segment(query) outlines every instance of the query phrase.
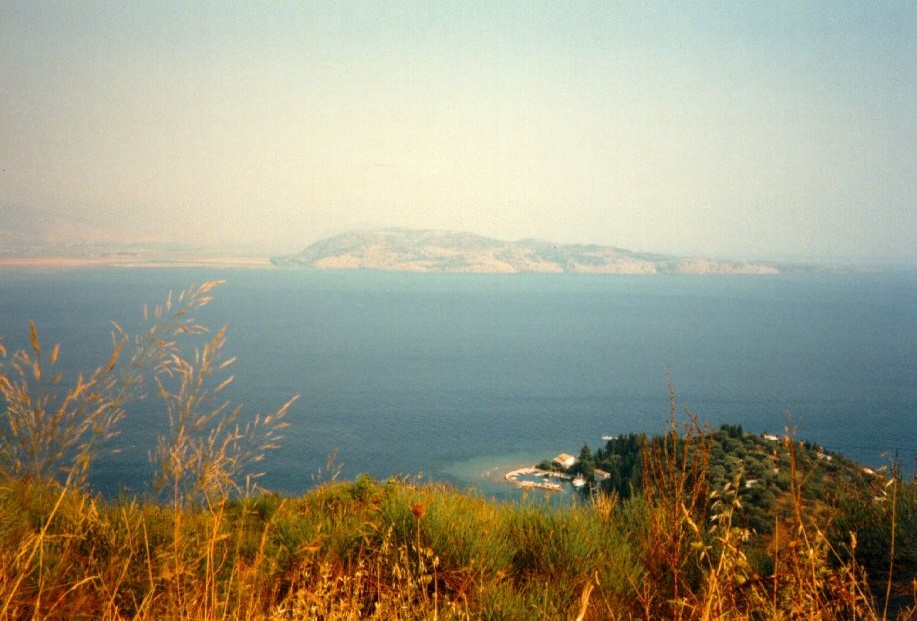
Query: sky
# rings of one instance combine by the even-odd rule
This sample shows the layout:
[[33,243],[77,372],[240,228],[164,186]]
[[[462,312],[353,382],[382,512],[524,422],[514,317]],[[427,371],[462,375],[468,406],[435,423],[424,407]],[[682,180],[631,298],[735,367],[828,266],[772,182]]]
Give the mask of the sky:
[[36,210],[97,221],[133,236],[205,245],[255,245],[281,252],[297,251],[316,239],[347,230],[393,226],[468,231],[503,239],[537,238],[566,243],[597,243],[644,251],[746,259],[917,263],[917,2],[681,2],[247,2],[57,2],[5,0],[0,5],[0,205],[27,214]]

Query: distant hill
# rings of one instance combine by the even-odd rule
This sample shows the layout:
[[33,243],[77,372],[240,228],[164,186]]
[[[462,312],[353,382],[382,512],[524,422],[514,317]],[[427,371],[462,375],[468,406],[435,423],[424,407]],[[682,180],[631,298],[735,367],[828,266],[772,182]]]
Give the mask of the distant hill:
[[274,259],[274,264],[319,269],[358,269],[423,272],[486,273],[515,273],[526,272],[549,273],[640,274],[775,274],[781,272],[775,264],[753,263],[682,257],[637,252],[609,246],[553,243],[531,239],[504,241],[469,233],[437,230],[385,229],[345,233],[316,242],[297,255]]
[[124,222],[113,222],[100,218],[95,219],[67,216],[33,208],[27,209],[0,205],[0,262],[19,262],[37,260],[39,264],[51,264],[43,261],[64,260],[87,261],[94,265],[172,261],[185,261],[198,257],[248,257],[253,253],[221,248],[205,247],[163,239],[145,230],[141,236]]
[[43,254],[56,253],[113,241],[112,236],[94,223],[83,219],[61,216],[48,212],[31,209],[27,211],[7,206],[0,206],[0,255],[14,255],[39,252]]

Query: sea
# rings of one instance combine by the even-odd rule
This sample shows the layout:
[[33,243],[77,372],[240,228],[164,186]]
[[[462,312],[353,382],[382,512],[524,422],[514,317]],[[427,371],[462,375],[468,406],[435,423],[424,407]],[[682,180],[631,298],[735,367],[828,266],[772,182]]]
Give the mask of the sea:
[[[513,468],[603,445],[602,436],[665,431],[673,394],[679,422],[696,418],[705,425],[739,424],[748,432],[791,433],[876,468],[896,460],[913,472],[917,443],[917,271],[813,273],[770,275],[473,275],[260,268],[143,268],[0,269],[0,333],[8,350],[28,347],[29,321],[34,321],[45,350],[59,342],[64,384],[106,362],[112,350],[113,322],[132,334],[144,329],[143,308],[164,301],[168,293],[213,280],[226,281],[213,291],[213,302],[193,313],[196,320],[214,330],[227,326],[226,355],[238,358],[230,368],[235,380],[221,395],[242,407],[241,420],[271,412],[297,394],[282,444],[257,465],[264,488],[295,495],[336,476],[403,477],[438,481],[502,498],[511,493],[502,475]],[[150,453],[158,435],[168,433],[164,404],[152,397],[130,406],[119,433],[95,463],[90,484],[102,494],[145,493],[151,481]]]

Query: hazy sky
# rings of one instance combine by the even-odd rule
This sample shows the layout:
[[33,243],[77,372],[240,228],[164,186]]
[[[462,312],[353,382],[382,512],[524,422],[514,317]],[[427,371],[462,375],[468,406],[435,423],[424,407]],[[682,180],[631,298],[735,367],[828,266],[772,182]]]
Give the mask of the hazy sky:
[[393,226],[458,229],[508,239],[527,237],[617,245],[633,249],[745,258],[917,260],[917,2],[898,2],[468,2],[54,2],[2,0],[0,12],[0,205],[94,218],[156,236],[200,243],[251,241],[291,252],[324,235],[354,228]]

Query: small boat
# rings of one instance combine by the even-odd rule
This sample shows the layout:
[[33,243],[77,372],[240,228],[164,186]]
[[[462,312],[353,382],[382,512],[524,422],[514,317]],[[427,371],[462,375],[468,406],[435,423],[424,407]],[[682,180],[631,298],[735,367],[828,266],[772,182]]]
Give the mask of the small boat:
[[576,488],[580,488],[584,486],[586,482],[585,478],[581,475],[577,475],[572,481],[572,485]]
[[616,440],[618,436],[612,435],[604,435],[600,437],[602,440],[607,442],[608,441]]

